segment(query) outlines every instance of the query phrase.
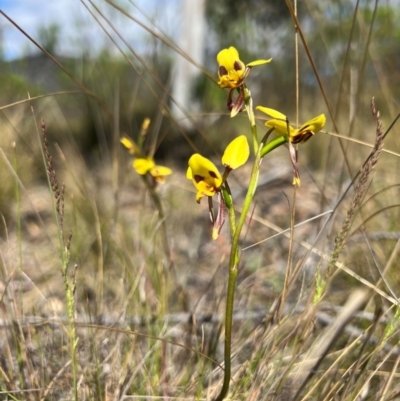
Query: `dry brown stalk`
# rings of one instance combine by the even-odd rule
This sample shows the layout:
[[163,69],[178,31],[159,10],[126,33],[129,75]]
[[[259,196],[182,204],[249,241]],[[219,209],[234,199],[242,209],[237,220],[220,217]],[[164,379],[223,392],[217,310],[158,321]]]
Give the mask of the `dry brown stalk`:
[[373,170],[377,163],[382,150],[384,134],[382,128],[382,123],[380,119],[380,113],[376,109],[374,98],[371,99],[371,110],[376,122],[376,137],[374,146],[371,152],[361,170],[359,180],[356,187],[354,195],[349,208],[346,214],[346,217],[340,229],[335,238],[334,244],[334,248],[332,252],[327,271],[327,279],[331,276],[333,268],[336,264],[338,258],[341,253],[346,242],[349,231],[355,215],[359,207],[367,189],[368,179],[371,172]]
[[49,150],[49,145],[47,136],[46,131],[46,126],[43,118],[41,121],[41,127],[43,139],[43,146],[45,157],[46,165],[46,169],[51,187],[53,192],[55,203],[56,210],[59,222],[61,233],[63,233],[64,211],[64,198],[65,186],[63,182],[61,189],[58,183],[55,170],[54,170],[52,161],[52,157]]

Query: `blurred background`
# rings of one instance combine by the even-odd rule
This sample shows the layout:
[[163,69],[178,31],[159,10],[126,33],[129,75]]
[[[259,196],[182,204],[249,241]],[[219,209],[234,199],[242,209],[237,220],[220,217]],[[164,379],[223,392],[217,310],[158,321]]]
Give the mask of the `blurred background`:
[[[177,124],[192,131],[196,122],[200,128],[205,119],[213,118],[210,114],[223,112],[226,94],[216,86],[216,55],[220,49],[234,45],[245,62],[260,58],[275,58],[268,68],[253,69],[251,80],[258,83],[252,88],[257,104],[272,105],[292,117],[295,110],[295,76],[294,25],[285,2],[254,0],[243,2],[234,0],[196,1],[173,0],[131,1],[60,1],[50,4],[37,0],[27,2],[1,0],[0,6],[3,11],[62,64],[72,74],[112,110],[115,92],[119,90],[120,123],[123,130],[134,131],[145,116],[153,117],[166,104]],[[319,75],[326,92],[341,135],[355,135],[369,114],[368,105],[372,95],[376,97],[383,116],[393,120],[398,109],[399,65],[399,30],[396,25],[400,10],[398,1],[357,1],[339,2],[306,0],[298,3],[299,19]],[[75,83],[3,16],[0,22],[1,93],[3,105],[35,95],[78,89]],[[63,109],[78,101],[80,112],[68,116],[68,125],[77,141],[85,147],[99,146],[103,142],[94,126],[95,101],[83,96],[63,96],[56,99]],[[300,43],[300,114],[302,119],[326,110],[315,75],[302,45]],[[86,127],[85,134],[78,132],[81,124]]]
[[[228,223],[217,240],[212,242],[207,202],[196,205],[194,185],[185,177],[188,159],[195,151],[212,159],[221,170],[220,156],[228,143],[239,134],[251,135],[246,112],[230,119],[226,106],[228,91],[218,88],[216,54],[225,47],[236,46],[244,63],[273,57],[270,64],[254,67],[246,80],[255,104],[281,110],[295,127],[297,98],[299,124],[324,112],[328,120],[324,130],[299,148],[299,166],[302,182],[294,200],[292,181],[293,173],[287,148],[283,146],[269,154],[262,162],[260,181],[251,215],[243,232],[243,248],[235,306],[239,312],[260,311],[264,317],[282,289],[289,253],[289,239],[281,232],[290,227],[291,208],[295,202],[297,225],[315,216],[316,220],[296,227],[292,258],[301,273],[291,284],[287,304],[292,314],[311,302],[308,296],[315,288],[314,276],[321,261],[320,254],[309,252],[304,240],[328,256],[355,192],[351,184],[375,144],[376,128],[370,105],[373,96],[386,130],[400,113],[400,4],[398,0],[298,0],[297,12],[306,47],[299,37],[298,99],[296,95],[296,56],[295,25],[285,1],[281,0],[35,0],[0,0],[0,296],[0,310],[13,317],[12,306],[21,301],[21,313],[66,316],[57,231],[42,150],[41,118],[45,121],[49,149],[60,186],[65,183],[65,238],[72,232],[71,265],[77,265],[77,315],[82,316],[162,316],[177,312],[212,313],[223,310],[230,245]],[[341,259],[357,274],[375,284],[380,279],[376,266],[387,266],[386,283],[399,287],[399,187],[400,125],[396,123],[385,139],[384,150],[369,183],[368,192],[357,214]],[[174,171],[156,190],[165,214],[161,216],[140,177],[132,170],[132,157],[119,141],[123,135],[137,140],[144,119],[151,120],[143,151]],[[167,333],[173,341],[185,342],[221,361],[221,320],[194,333],[185,326]],[[355,288],[365,285],[347,273],[336,274],[325,302],[333,308],[343,303]],[[173,369],[186,372],[170,386],[189,388],[193,371],[203,380],[195,357],[189,364],[187,357],[171,346],[172,352],[181,355]],[[251,170],[251,162],[228,177],[237,206],[240,210]],[[47,337],[38,336],[36,349],[44,349],[43,337],[57,356],[49,364],[53,373],[42,379],[46,385],[67,361],[57,357],[60,348],[50,326]],[[130,387],[128,378],[119,378],[120,369],[105,369],[92,380],[112,380],[110,388]],[[254,326],[243,319],[235,333],[235,349],[246,349]],[[89,335],[81,341],[91,341],[107,360],[109,354],[107,332],[96,337]],[[141,354],[133,358],[129,347],[120,352],[133,372],[143,359]],[[140,328],[158,336],[164,323],[146,321]],[[286,337],[293,328],[285,326],[277,335],[285,355]],[[147,381],[147,366],[132,387],[133,393]],[[265,115],[256,114],[259,136],[263,136]],[[120,366],[121,357],[115,352],[110,366]],[[152,389],[159,390],[157,368]],[[80,350],[82,356],[91,353],[89,346]],[[10,356],[9,373],[15,360]],[[143,385],[142,394],[151,393]]]
[[[227,92],[216,86],[217,74],[216,54],[223,48],[235,45],[245,63],[258,59],[274,58],[270,64],[252,70],[247,82],[256,104],[278,109],[288,115],[292,125],[296,123],[296,78],[294,24],[286,3],[280,0],[226,0],[78,1],[62,0],[50,3],[39,0],[25,1],[0,1],[0,20],[0,144],[2,151],[0,210],[10,228],[15,225],[15,172],[34,200],[26,201],[25,221],[32,235],[41,230],[30,205],[34,204],[39,216],[49,207],[40,194],[46,181],[37,133],[40,119],[44,118],[56,168],[67,187],[69,213],[66,217],[75,236],[83,236],[72,251],[81,264],[86,255],[98,253],[105,240],[100,235],[118,221],[116,213],[129,205],[136,209],[147,197],[130,165],[131,158],[118,141],[122,135],[136,139],[144,118],[151,118],[150,130],[145,142],[145,151],[176,172],[162,190],[171,224],[182,223],[182,232],[173,240],[189,259],[199,255],[200,243],[208,247],[209,227],[204,206],[186,208],[192,201],[193,189],[184,176],[188,159],[193,152],[201,152],[217,161],[228,141],[240,134],[249,132],[245,113],[229,120],[226,104]],[[326,130],[301,147],[299,158],[305,190],[299,194],[306,199],[299,203],[298,221],[310,217],[317,209],[321,214],[334,207],[369,153],[375,137],[374,121],[371,117],[370,102],[373,95],[386,127],[394,120],[399,110],[400,82],[400,29],[397,22],[400,12],[398,1],[321,1],[308,0],[298,2],[298,17],[307,47],[299,39],[299,123],[324,112],[327,116]],[[292,174],[286,148],[281,148],[271,154],[263,164],[263,173],[257,207],[263,217],[274,216],[276,223],[288,228],[290,222],[287,203],[281,191],[290,191]],[[385,154],[385,168],[376,184],[378,189],[397,186],[398,157]],[[286,264],[286,245],[281,252],[266,245],[268,256],[263,255],[262,246],[257,250],[268,263]],[[399,127],[397,123],[385,141],[385,147],[395,153],[399,147]],[[235,178],[239,200],[247,180],[245,171]],[[87,244],[86,232],[95,219],[99,228]],[[83,224],[70,204],[76,204],[82,215]],[[194,218],[201,220],[199,231],[190,224]],[[391,223],[397,215],[397,209],[391,209],[388,219]],[[8,166],[16,159],[14,176]],[[258,117],[259,130],[263,133],[263,119]],[[259,239],[268,237],[269,233],[259,233]]]

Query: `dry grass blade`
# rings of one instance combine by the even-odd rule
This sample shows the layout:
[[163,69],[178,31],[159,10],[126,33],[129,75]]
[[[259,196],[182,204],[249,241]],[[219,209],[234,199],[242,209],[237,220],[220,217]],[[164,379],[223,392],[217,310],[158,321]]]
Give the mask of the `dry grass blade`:
[[[298,376],[294,383],[298,383],[303,380],[294,397],[293,400],[298,399],[309,381],[314,375],[319,366],[322,362],[346,325],[357,311],[368,301],[368,291],[357,291],[351,295],[341,312],[337,317],[332,325],[328,327],[307,355],[307,359],[299,365],[298,372]],[[316,358],[317,359],[317,363],[309,362]],[[304,374],[306,376],[303,381]]]
[[80,91],[60,91],[62,92],[48,93],[48,94],[31,97],[27,99],[22,100],[15,102],[2,106],[0,106],[0,110],[5,110],[22,104],[29,103],[33,101],[45,98],[53,97],[57,96],[73,94],[77,94],[90,96],[96,99],[96,96],[93,94]]
[[[357,139],[335,133],[329,132],[328,135],[340,138],[350,142],[353,142],[370,148],[374,148],[375,146],[375,144],[368,143]],[[382,151],[384,153],[390,154],[396,156],[396,157],[400,157],[400,153],[396,152],[392,150],[386,149],[383,148]]]
[[355,193],[352,200],[344,221],[340,229],[335,238],[334,247],[326,274],[328,278],[332,274],[334,266],[335,266],[339,256],[342,251],[348,236],[349,231],[355,215],[367,190],[368,179],[371,172],[377,163],[382,150],[384,134],[382,128],[379,111],[376,110],[374,99],[372,99],[371,105],[372,113],[376,121],[376,139],[374,147],[366,161],[361,171],[359,179],[355,189]]
[[[365,286],[371,289],[378,294],[393,304],[397,304],[397,301],[392,297],[387,294],[383,291],[376,285],[370,282],[353,271],[342,262],[336,261],[335,266]],[[327,262],[331,261],[331,256],[320,249],[314,245],[312,245],[305,241],[298,241],[299,244],[304,248],[308,250],[312,253],[320,257]],[[287,231],[273,223],[254,214],[252,218],[275,231],[280,235],[281,234],[290,240],[290,235]]]
[[386,400],[390,399],[387,395],[389,389],[394,377],[395,377],[397,370],[397,368],[400,362],[400,355],[398,356],[397,357],[395,363],[394,363],[389,376],[388,376],[386,381],[382,389],[380,396],[380,400]]

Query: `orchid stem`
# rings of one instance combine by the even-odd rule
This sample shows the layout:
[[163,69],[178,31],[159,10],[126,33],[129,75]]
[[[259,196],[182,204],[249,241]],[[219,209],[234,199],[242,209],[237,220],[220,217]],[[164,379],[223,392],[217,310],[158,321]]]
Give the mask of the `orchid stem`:
[[233,314],[234,300],[236,281],[238,272],[239,256],[239,242],[241,231],[243,227],[257,187],[258,180],[262,146],[260,147],[257,141],[257,129],[254,120],[254,114],[252,108],[252,104],[250,92],[245,89],[245,101],[251,125],[253,135],[254,147],[256,154],[248,188],[243,207],[238,223],[235,225],[234,211],[233,202],[229,207],[230,224],[233,222],[235,229],[231,231],[232,243],[229,264],[229,273],[226,305],[225,318],[225,338],[224,359],[225,365],[223,385],[220,392],[215,401],[222,401],[225,397],[228,391],[231,377],[231,343]]
[[160,226],[162,231],[161,236],[162,234],[162,240],[165,254],[168,260],[171,261],[171,254],[168,240],[167,229],[165,221],[165,217],[161,201],[159,196],[156,191],[155,187],[148,181],[148,177],[144,175],[145,176],[141,176],[143,181],[147,188],[149,192],[151,198],[154,205],[157,210],[159,216]]
[[287,135],[283,135],[273,139],[265,145],[263,145],[261,149],[260,156],[262,158],[276,148],[288,142],[288,138]]
[[260,166],[263,157],[276,148],[284,144],[288,141],[287,135],[277,137],[265,144],[271,131],[263,138],[261,144],[258,143],[257,128],[255,120],[250,91],[244,86],[245,99],[245,103],[251,127],[255,153],[255,158],[246,195],[244,201],[242,210],[238,222],[236,223],[234,206],[227,181],[223,190],[224,198],[227,200],[226,205],[229,211],[231,239],[232,243],[231,248],[229,264],[229,273],[225,317],[225,337],[224,360],[225,367],[223,385],[218,396],[214,401],[223,401],[228,392],[231,376],[231,343],[233,316],[234,299],[236,282],[240,257],[239,246],[240,236],[256,191],[258,183]]

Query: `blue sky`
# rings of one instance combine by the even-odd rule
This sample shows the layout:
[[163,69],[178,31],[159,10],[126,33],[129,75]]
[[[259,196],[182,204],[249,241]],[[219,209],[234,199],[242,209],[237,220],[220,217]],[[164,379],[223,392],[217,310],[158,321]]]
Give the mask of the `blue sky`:
[[[104,47],[112,47],[109,40],[90,14],[79,0],[0,0],[0,9],[12,19],[31,36],[36,40],[39,27],[57,23],[60,27],[62,37],[58,53],[63,54],[79,54],[88,46],[93,53]],[[121,5],[124,9],[148,25],[151,25],[142,14],[142,12],[149,16],[161,29],[171,36],[176,36],[180,24],[179,5],[179,0],[121,0],[115,2]],[[0,28],[2,32],[3,41],[2,45],[4,55],[7,60],[18,58],[35,51],[34,46],[12,25],[0,14]],[[136,47],[145,41],[148,35],[143,29],[101,0],[93,1],[112,21],[127,40]],[[89,2],[85,2],[89,7]]]

